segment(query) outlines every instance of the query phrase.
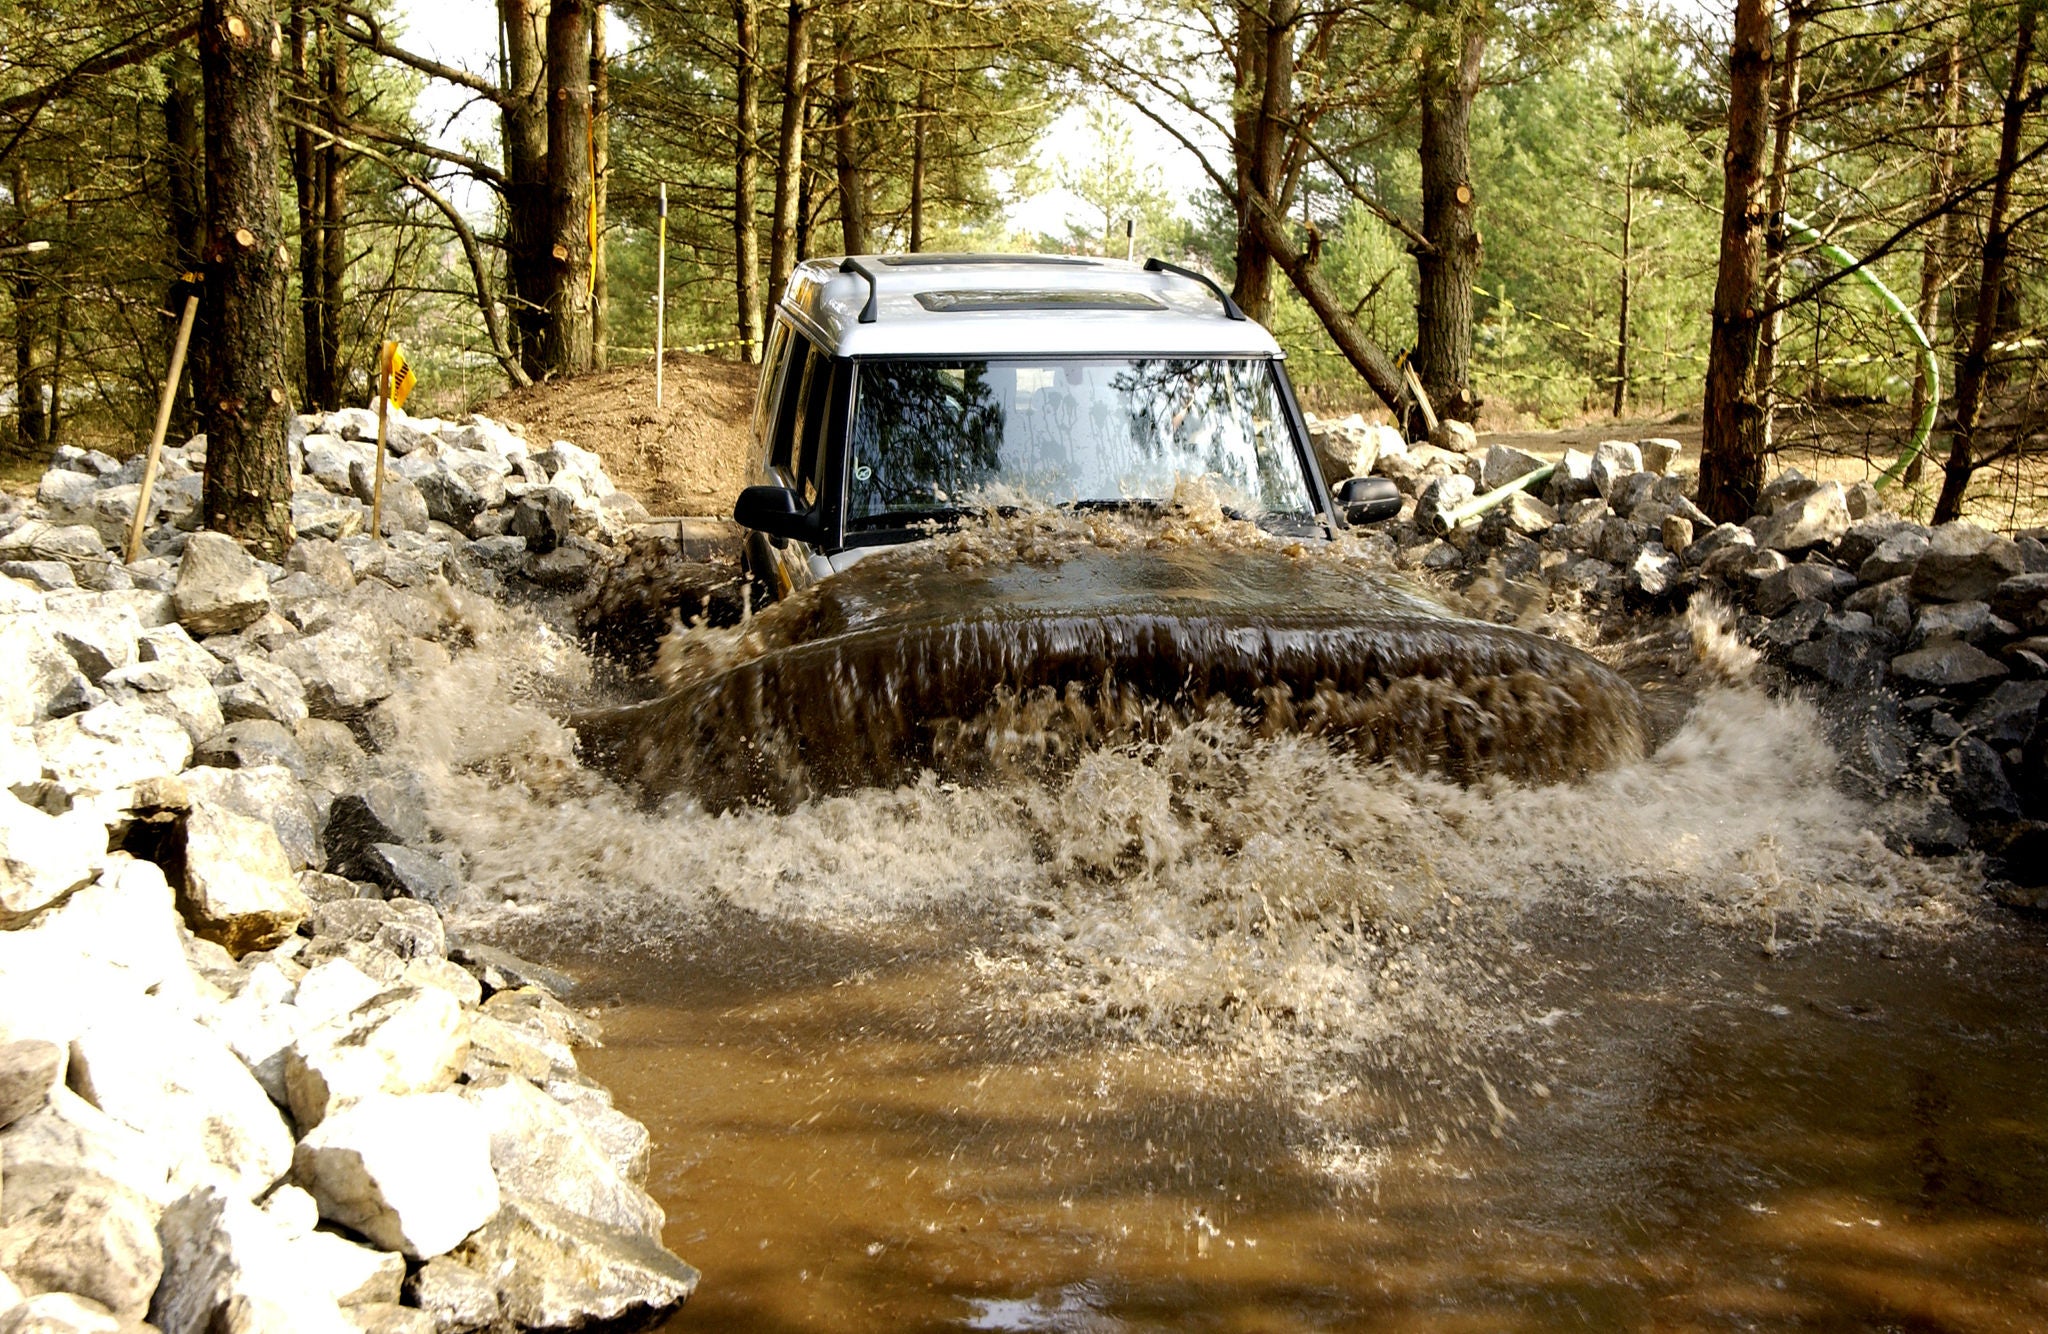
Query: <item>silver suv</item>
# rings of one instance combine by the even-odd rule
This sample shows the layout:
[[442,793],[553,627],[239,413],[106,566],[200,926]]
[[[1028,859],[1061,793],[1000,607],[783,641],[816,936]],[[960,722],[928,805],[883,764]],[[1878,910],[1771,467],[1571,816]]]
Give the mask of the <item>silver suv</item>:
[[747,565],[762,593],[778,598],[844,568],[877,547],[915,539],[964,512],[1012,504],[1148,506],[1165,502],[1184,479],[1205,480],[1227,511],[1280,531],[1327,537],[1346,522],[1373,522],[1399,513],[1399,495],[1385,478],[1346,479],[1332,505],[1276,342],[1210,278],[1172,264],[1054,256],[909,254],[808,261],[793,273],[770,330],[752,427],[758,465],[733,514],[747,533]]

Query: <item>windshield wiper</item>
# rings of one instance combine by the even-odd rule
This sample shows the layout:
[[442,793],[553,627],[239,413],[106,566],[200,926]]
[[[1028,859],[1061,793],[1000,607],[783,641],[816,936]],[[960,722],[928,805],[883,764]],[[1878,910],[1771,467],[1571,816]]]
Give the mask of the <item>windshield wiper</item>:
[[918,523],[956,521],[965,511],[956,507],[925,507],[921,508],[890,510],[849,519],[846,524],[848,531],[909,527]]

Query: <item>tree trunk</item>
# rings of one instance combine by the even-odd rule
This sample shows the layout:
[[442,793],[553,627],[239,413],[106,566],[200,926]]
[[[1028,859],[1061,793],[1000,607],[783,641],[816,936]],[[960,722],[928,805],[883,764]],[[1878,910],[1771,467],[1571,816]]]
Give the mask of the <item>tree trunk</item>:
[[927,124],[930,112],[928,83],[922,74],[919,81],[913,126],[913,149],[910,188],[910,230],[908,248],[913,254],[924,248],[926,178],[927,174]]
[[734,206],[734,260],[737,320],[735,325],[744,361],[757,361],[762,345],[763,310],[761,305],[757,197],[759,145],[757,70],[759,55],[758,0],[732,0],[736,34],[736,100]]
[[1419,155],[1424,234],[1430,247],[1417,253],[1418,281],[1416,372],[1439,417],[1468,421],[1475,419],[1480,402],[1470,385],[1473,307],[1472,285],[1480,268],[1481,240],[1475,224],[1476,199],[1471,180],[1470,119],[1479,84],[1485,37],[1476,26],[1457,32],[1451,52],[1428,59],[1421,81],[1421,134]]
[[[1806,6],[1795,0],[1788,5],[1766,206],[1765,258],[1762,303],[1768,310],[1777,306],[1789,246],[1784,220],[1789,195],[1790,153],[1802,101],[1801,60],[1803,30],[1810,13]],[[1773,309],[1760,332],[1754,379],[1766,419],[1764,425],[1767,449],[1775,413],[1776,355],[1781,336],[1783,311]]]
[[1625,164],[1623,212],[1620,242],[1618,308],[1612,415],[1616,419],[1622,418],[1626,410],[1629,379],[1629,325],[1632,295],[1631,251],[1632,245],[1635,161],[1631,157]]
[[603,371],[607,362],[609,292],[606,231],[608,206],[609,132],[610,89],[606,39],[606,12],[604,0],[594,0],[591,12],[590,58],[592,191],[591,268],[592,368]]
[[292,540],[283,339],[285,271],[278,196],[279,158],[275,119],[282,35],[273,0],[201,0],[199,46],[204,87],[207,212],[203,326],[208,344],[198,398],[208,443],[202,494],[205,526],[246,541],[266,558],[280,562]]
[[[322,315],[324,190],[320,165],[322,153],[307,122],[295,128],[291,143],[291,163],[296,203],[299,246],[299,302],[303,369],[302,403],[307,409],[335,407],[330,364],[325,359],[326,343]],[[308,7],[301,2],[292,8],[290,34],[293,78],[302,95],[310,101],[319,83]]]
[[786,49],[781,92],[781,111],[776,166],[774,212],[771,230],[771,288],[766,297],[769,305],[778,300],[800,255],[798,235],[800,224],[806,101],[809,79],[809,29],[811,13],[807,0],[792,0],[787,11]]
[[1238,43],[1231,147],[1235,166],[1237,227],[1233,297],[1249,318],[1266,323],[1272,316],[1274,256],[1267,244],[1267,232],[1257,219],[1262,209],[1279,218],[1286,215],[1284,143],[1292,102],[1295,28],[1301,15],[1298,0],[1273,0],[1264,6],[1253,0],[1239,0],[1236,17]]
[[2012,242],[2008,214],[2024,115],[2029,101],[2027,80],[2040,8],[2039,0],[2022,0],[2008,89],[2003,104],[1998,162],[1983,234],[1977,301],[1971,340],[1957,373],[1954,428],[1942,487],[1933,516],[1936,525],[1959,518],[1969,481],[1975,469],[1975,438],[1981,419],[1992,345],[2000,330],[2000,308],[2006,293],[2006,266]]
[[1770,0],[1737,0],[1730,64],[1729,133],[1725,156],[1723,213],[1704,402],[1699,504],[1716,522],[1740,522],[1752,513],[1762,481],[1764,454],[1769,442],[1768,415],[1755,376],[1760,327],[1757,299],[1765,229],[1765,202],[1761,196],[1770,126],[1771,26]]
[[[165,68],[166,91],[161,105],[165,134],[165,220],[172,276],[164,302],[166,348],[182,312],[193,280],[184,275],[199,275],[204,265],[203,112],[197,90],[196,73],[181,59],[174,58]],[[177,389],[170,429],[175,439],[187,439],[198,429],[195,390],[204,354],[204,339],[195,335],[189,355],[191,369]]]
[[[1958,121],[1962,78],[1960,41],[1950,40],[1944,57],[1940,128],[1936,132],[1929,172],[1928,207],[1940,207],[1953,186],[1956,160],[1962,136]],[[1942,292],[1949,281],[1958,213],[1952,208],[1930,230],[1922,252],[1921,281],[1916,316],[1930,343],[1936,341]],[[1929,386],[1924,359],[1916,357],[1909,421],[1919,422],[1934,386]],[[1908,486],[1917,485],[1925,472],[1927,451],[1924,447],[1911,461],[1903,478]]]
[[[341,319],[344,308],[348,262],[348,169],[352,156],[330,139],[324,151],[321,172],[323,199],[320,233],[322,258],[321,309],[322,358],[328,370],[330,396],[321,407],[340,407],[346,386],[346,372],[342,362]],[[325,113],[330,134],[339,135],[348,120],[349,67],[346,45],[332,26],[322,24],[321,33],[325,59]]]
[[548,212],[548,82],[542,22],[547,0],[499,0],[501,37],[504,43],[503,82],[507,94],[500,116],[506,179],[505,238],[508,299],[513,319],[514,340],[523,367],[530,376],[542,376],[551,266]]
[[[47,381],[44,365],[36,358],[45,312],[41,281],[33,262],[19,263],[10,282],[14,319],[16,415],[16,450],[21,457],[39,456],[49,444],[49,419],[46,411]],[[26,237],[32,225],[30,184],[25,164],[18,158],[11,166],[9,180],[17,220],[16,235]]]
[[567,378],[590,370],[592,356],[590,211],[592,204],[590,159],[591,105],[588,81],[590,44],[588,8],[584,0],[552,0],[547,19],[548,89],[548,183],[551,275],[541,359],[547,375]]
[[867,254],[871,250],[867,225],[866,187],[856,124],[859,95],[849,20],[842,16],[835,24],[833,69],[834,167],[838,189],[843,251],[849,255]]

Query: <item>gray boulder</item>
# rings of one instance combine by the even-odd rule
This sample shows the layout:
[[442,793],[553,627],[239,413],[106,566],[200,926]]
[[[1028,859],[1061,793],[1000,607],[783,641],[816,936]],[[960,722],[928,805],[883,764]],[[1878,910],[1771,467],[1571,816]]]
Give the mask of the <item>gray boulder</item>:
[[351,626],[337,626],[281,647],[272,653],[272,660],[292,671],[303,683],[307,706],[314,717],[346,721],[390,695],[397,688],[388,666],[388,651]]
[[1492,491],[1544,466],[1546,461],[1538,457],[1505,445],[1493,445],[1487,449],[1481,460],[1481,474],[1479,484],[1481,491]]
[[286,667],[249,653],[234,655],[230,669],[235,680],[219,688],[221,712],[226,720],[261,719],[294,728],[309,716],[304,687],[297,674]]
[[65,645],[53,634],[49,622],[42,617],[20,614],[0,614],[0,660],[8,664],[8,669],[0,672],[0,725],[31,725],[51,717],[57,702],[88,684]]
[[479,1112],[452,1092],[406,1096],[376,1095],[334,1113],[299,1142],[294,1165],[296,1180],[318,1200],[322,1216],[360,1233],[379,1246],[423,1261],[447,1253],[499,1212],[500,1194],[491,1170],[489,1131]]
[[1912,592],[1917,600],[1950,602],[1988,600],[2004,581],[2023,572],[2023,559],[2015,542],[1977,525],[1958,521],[1934,528],[1927,548],[1912,567]]
[[480,1272],[497,1275],[504,1315],[516,1325],[535,1328],[576,1328],[624,1319],[646,1320],[686,1302],[700,1279],[696,1270],[643,1235],[611,1228],[541,1203],[513,1198],[456,1253],[456,1257]]
[[1845,494],[1840,483],[1831,481],[1813,486],[1810,490],[1786,500],[1766,515],[1749,521],[1760,547],[1785,552],[1795,552],[1833,541],[1846,533],[1850,524]]
[[194,760],[195,765],[234,769],[278,766],[287,770],[294,778],[303,779],[307,773],[306,758],[293,732],[278,722],[265,718],[243,718],[226,724],[222,731],[195,749]]
[[1660,475],[1667,474],[1684,447],[1678,440],[1667,438],[1647,438],[1636,442],[1641,457],[1643,470]]
[[139,1002],[86,1028],[71,1044],[70,1083],[81,1097],[132,1129],[145,1132],[177,1152],[177,1178],[192,1186],[211,1181],[247,1200],[263,1193],[290,1168],[292,1137],[274,1105],[239,1059],[211,1032],[162,1005]]
[[2016,575],[2001,582],[1991,596],[1989,609],[1999,617],[2014,624],[2020,632],[2030,634],[2048,631],[2048,573],[2028,573]]
[[319,906],[313,913],[309,923],[314,939],[334,938],[367,942],[388,950],[401,959],[444,958],[448,948],[440,915],[427,904],[407,900],[342,899]]
[[149,780],[174,775],[184,768],[191,755],[192,741],[186,730],[175,721],[135,704],[108,703],[42,724],[35,729],[35,744],[42,757],[45,777],[73,796],[118,796]]
[[121,1321],[99,1303],[75,1293],[39,1293],[0,1311],[0,1334],[134,1334],[152,1329],[149,1325]]
[[166,1334],[356,1334],[329,1293],[307,1279],[290,1238],[263,1211],[241,1199],[209,1186],[186,1195],[166,1211],[158,1227],[165,1272],[150,1307],[149,1320]]
[[187,770],[182,779],[193,801],[262,822],[273,831],[293,872],[324,865],[325,860],[320,839],[321,817],[319,804],[288,768],[280,765],[258,765],[237,769],[201,765]]
[[136,704],[173,720],[183,727],[196,745],[216,736],[226,721],[213,684],[198,669],[180,664],[140,662],[108,673],[100,683],[111,701]]
[[179,623],[196,636],[235,632],[257,620],[269,607],[269,584],[257,562],[232,537],[208,531],[194,533],[187,539],[172,597]]
[[1996,659],[1969,644],[1953,640],[1938,640],[1891,660],[1891,673],[1902,681],[1921,688],[1941,689],[1978,686],[2001,680],[2009,674],[2009,669]]
[[1759,581],[1754,600],[1755,609],[1762,615],[1774,617],[1801,600],[1816,599],[1832,605],[1838,602],[1857,587],[1856,577],[1831,566],[1807,562],[1771,574]]
[[451,1087],[469,1057],[470,1020],[452,996],[441,990],[404,987],[387,992],[302,1034],[286,1057],[286,1085],[293,1116],[302,1129],[320,1125],[339,1108],[380,1095],[427,1094]]
[[188,925],[198,937],[218,943],[235,956],[273,947],[292,935],[311,910],[310,902],[298,890],[293,868],[271,824],[204,802],[199,802],[186,819],[185,880],[179,903]]
[[48,1102],[53,1091],[63,1086],[68,1060],[68,1049],[55,1043],[37,1039],[24,1039],[0,1043],[0,1131],[40,1109]]
[[119,595],[78,590],[55,593],[44,600],[45,622],[88,678],[97,683],[108,673],[137,662],[142,624],[133,605]]
[[461,1095],[482,1113],[489,1131],[492,1168],[503,1194],[524,1201],[535,1201],[658,1242],[665,1217],[659,1205],[636,1185],[621,1178],[604,1152],[567,1110],[524,1078],[495,1076],[465,1087]]
[[134,1190],[95,1173],[47,1166],[9,1167],[4,1196],[0,1196],[0,1268],[25,1294],[70,1293],[95,1301],[121,1320],[138,1320],[145,1314],[164,1267],[155,1232],[159,1210]]
[[406,1280],[404,1294],[408,1301],[432,1319],[437,1334],[469,1334],[491,1327],[499,1318],[499,1306],[496,1290],[485,1276],[453,1259],[444,1256],[428,1261]]
[[378,843],[354,864],[348,873],[384,887],[393,893],[438,906],[449,906],[462,896],[463,880],[438,858],[416,849],[398,844]]
[[1624,478],[1642,470],[1643,462],[1640,449],[1632,442],[1610,440],[1601,442],[1596,446],[1592,457],[1591,476],[1596,491],[1604,498],[1611,498],[1613,491]]
[[0,790],[0,928],[41,910],[94,878],[107,846],[105,826],[89,811],[82,810],[55,817],[18,799],[11,791]]

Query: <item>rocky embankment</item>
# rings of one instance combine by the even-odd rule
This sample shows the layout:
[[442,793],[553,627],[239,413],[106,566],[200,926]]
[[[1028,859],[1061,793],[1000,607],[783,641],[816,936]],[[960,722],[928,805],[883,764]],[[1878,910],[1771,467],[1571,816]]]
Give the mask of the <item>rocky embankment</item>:
[[662,1210],[645,1191],[649,1135],[577,1069],[576,1049],[598,1042],[595,1022],[563,1000],[567,980],[481,944],[450,940],[441,909],[464,896],[462,858],[437,841],[418,781],[378,757],[392,724],[379,708],[411,679],[446,665],[465,633],[453,590],[580,588],[645,514],[610,485],[594,456],[563,442],[536,451],[504,426],[395,419],[383,543],[366,536],[375,418],[355,410],[299,421],[292,444],[298,541],[283,568],[260,563],[224,535],[196,531],[203,439],[167,452],[142,560],[125,566],[117,553],[138,499],[139,464],[63,449],[32,502],[0,509],[0,1145],[0,1331],[443,1331],[568,1328],[652,1316],[687,1299],[698,1275],[661,1245]]
[[1845,486],[1787,470],[1763,488],[1757,514],[1742,524],[1714,524],[1691,500],[1697,478],[1672,471],[1680,446],[1672,440],[1610,441],[1564,454],[1551,478],[1446,532],[1446,514],[1549,463],[1517,449],[1482,445],[1467,430],[1445,430],[1435,444],[1407,445],[1394,430],[1354,420],[1313,422],[1311,430],[1326,477],[1379,474],[1393,479],[1408,499],[1401,519],[1384,530],[1397,562],[1467,584],[1482,577],[1543,591],[1549,599],[1612,614],[1671,608],[1702,591],[1716,595],[1738,614],[1738,630],[1794,686],[1815,690],[1830,710],[1847,782],[1879,801],[1897,800],[1894,836],[1922,853],[1953,853],[1972,846],[1988,854],[1999,897],[2021,906],[2048,907],[2048,550],[2039,531],[2008,537],[1963,521],[1929,528],[1885,511],[1883,494],[1867,483]]

